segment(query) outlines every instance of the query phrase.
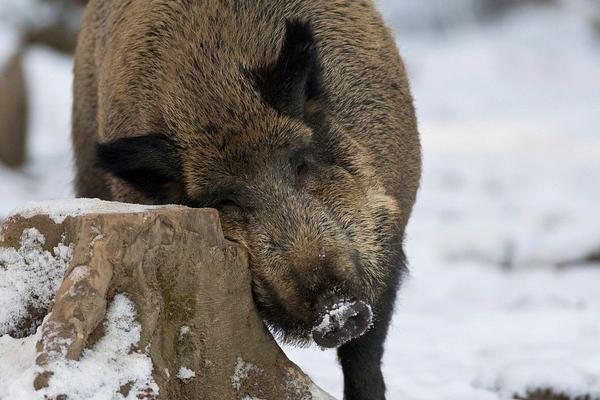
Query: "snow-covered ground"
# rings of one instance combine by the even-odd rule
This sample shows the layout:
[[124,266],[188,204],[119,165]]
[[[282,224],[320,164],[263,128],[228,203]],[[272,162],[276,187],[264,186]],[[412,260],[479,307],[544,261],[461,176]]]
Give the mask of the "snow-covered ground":
[[[600,249],[600,38],[592,32],[579,6],[586,0],[563,1],[565,9],[527,10],[484,25],[468,18],[440,34],[421,29],[412,33],[403,26],[406,12],[431,13],[417,0],[384,0],[380,5],[397,33],[398,43],[410,71],[420,122],[424,154],[423,186],[407,233],[407,251],[411,265],[411,276],[401,291],[387,346],[384,369],[390,399],[423,400],[509,400],[515,392],[523,393],[530,387],[548,386],[571,393],[591,393],[600,397],[600,265],[556,266],[580,258]],[[28,166],[17,172],[0,166],[0,217],[29,200],[70,197],[72,180],[69,134],[71,59],[42,48],[29,49],[25,57],[31,95],[31,143]],[[342,379],[333,351],[288,348],[287,353],[325,389],[341,399]]]
[[[42,337],[40,327],[35,334],[23,339],[14,339],[7,335],[0,337],[0,400],[31,400],[52,399],[67,393],[69,399],[80,400],[133,400],[143,398],[143,394],[159,393],[159,389],[152,376],[152,361],[148,355],[137,351],[130,351],[139,343],[141,328],[136,319],[135,305],[124,295],[118,294],[113,300],[107,312],[107,316],[104,322],[105,335],[91,348],[85,350],[77,362],[66,360],[63,355],[51,361],[47,367],[53,373],[50,386],[35,392],[32,383],[37,374],[44,373],[44,369],[36,365],[36,344]],[[128,396],[120,394],[120,389],[128,384],[131,385]]]

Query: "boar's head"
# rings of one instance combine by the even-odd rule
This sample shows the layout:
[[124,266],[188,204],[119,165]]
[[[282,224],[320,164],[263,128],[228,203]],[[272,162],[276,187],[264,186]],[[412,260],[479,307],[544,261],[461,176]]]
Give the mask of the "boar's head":
[[[216,88],[190,92],[189,82],[182,83],[176,110],[168,113],[170,134],[163,133],[125,138],[98,145],[99,165],[157,203],[180,203],[195,207],[211,207],[219,210],[225,236],[248,249],[256,304],[265,319],[285,340],[298,344],[307,344],[312,336],[323,347],[335,347],[364,333],[371,323],[370,304],[376,301],[381,283],[387,276],[390,243],[399,243],[398,204],[386,191],[372,164],[372,151],[346,133],[328,108],[327,92],[313,31],[308,23],[288,22],[275,61],[256,67],[240,67],[235,91],[220,94],[223,100],[214,100]],[[193,125],[189,116],[185,124],[180,121],[191,106],[181,101],[210,103],[212,122]]]

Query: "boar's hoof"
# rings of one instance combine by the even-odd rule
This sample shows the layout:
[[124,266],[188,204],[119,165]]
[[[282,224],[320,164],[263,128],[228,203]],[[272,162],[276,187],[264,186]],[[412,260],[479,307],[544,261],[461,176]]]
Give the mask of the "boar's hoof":
[[344,301],[331,306],[323,315],[318,325],[313,329],[312,333],[314,341],[320,346],[326,348],[334,348],[342,345],[350,340],[361,336],[370,328],[372,320],[372,314],[371,307],[367,304],[361,301]]

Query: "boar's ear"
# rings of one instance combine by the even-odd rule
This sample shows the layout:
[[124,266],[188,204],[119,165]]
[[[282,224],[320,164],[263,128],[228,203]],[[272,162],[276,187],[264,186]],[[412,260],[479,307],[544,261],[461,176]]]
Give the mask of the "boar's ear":
[[182,187],[182,176],[179,158],[173,143],[163,135],[147,135],[138,137],[125,138],[104,144],[96,144],[97,166],[130,184],[148,198],[157,202],[166,202],[174,190],[180,191]]
[[273,64],[255,71],[254,78],[262,95],[269,104],[284,114],[294,117],[300,118],[304,117],[306,103],[310,100],[317,98],[321,94],[320,75],[320,69],[313,30],[310,24],[306,22],[287,20],[285,36],[278,58]]

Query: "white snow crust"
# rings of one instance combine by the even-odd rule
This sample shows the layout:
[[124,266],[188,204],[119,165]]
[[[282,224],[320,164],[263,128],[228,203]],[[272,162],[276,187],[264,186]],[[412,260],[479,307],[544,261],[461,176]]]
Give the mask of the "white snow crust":
[[313,327],[313,331],[317,331],[324,334],[329,333],[332,329],[332,321],[339,320],[341,315],[342,315],[349,309],[351,305],[349,301],[345,300],[337,303],[332,306],[322,317],[322,319],[319,324]]
[[21,246],[18,250],[11,248],[0,248],[0,336],[4,335],[21,320],[27,317],[28,308],[41,309],[48,308],[63,279],[65,271],[72,256],[72,248],[61,244],[54,248],[52,253],[42,249],[46,238],[37,230],[32,228],[24,231],[21,237]]
[[141,213],[150,210],[159,208],[159,206],[153,206],[123,203],[102,201],[98,199],[81,199],[70,199],[54,200],[39,202],[31,202],[27,203],[21,208],[12,211],[9,216],[19,215],[25,218],[30,218],[36,215],[48,215],[55,223],[60,224],[68,217],[74,217],[89,214],[130,213]]
[[[356,312],[348,313],[348,310],[352,307],[354,303],[348,300],[342,300],[335,304],[323,315],[321,320],[318,325],[313,328],[313,332],[317,331],[323,334],[327,334],[333,329],[334,325],[334,321],[339,321],[342,326],[346,320],[354,316],[356,316]],[[373,319],[372,318],[372,310],[370,305],[367,305],[368,310],[369,314],[369,320]]]
[[186,367],[181,367],[176,376],[181,380],[188,380],[193,378],[196,376],[195,372],[190,369]]
[[180,328],[180,338],[182,338],[186,335],[190,333],[191,329],[189,326],[185,326],[185,325]]
[[[132,350],[139,340],[141,328],[135,319],[134,304],[123,295],[117,295],[109,307],[104,325],[106,334],[90,349],[85,350],[80,360],[76,362],[61,358],[55,359],[48,368],[54,373],[50,379],[48,388],[35,392],[33,388],[33,379],[40,370],[35,363],[35,344],[40,338],[40,328],[36,334],[24,339],[14,339],[6,335],[0,338],[0,399],[39,400],[65,394],[71,399],[79,400],[136,399],[139,394],[158,393],[159,388],[153,380],[151,359],[145,354]],[[118,389],[127,384],[132,384],[128,396],[121,395]]]

